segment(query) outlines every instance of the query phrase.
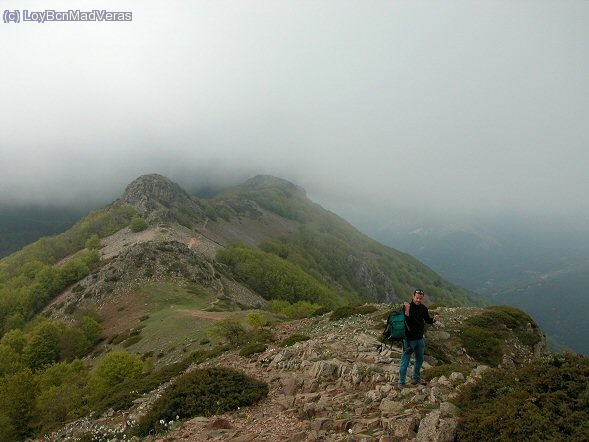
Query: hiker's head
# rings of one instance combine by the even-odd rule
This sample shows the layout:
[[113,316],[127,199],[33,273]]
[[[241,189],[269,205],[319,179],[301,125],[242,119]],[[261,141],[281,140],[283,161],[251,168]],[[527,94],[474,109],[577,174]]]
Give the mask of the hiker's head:
[[413,302],[418,305],[421,304],[422,301],[424,296],[424,292],[421,290],[415,290],[413,296]]

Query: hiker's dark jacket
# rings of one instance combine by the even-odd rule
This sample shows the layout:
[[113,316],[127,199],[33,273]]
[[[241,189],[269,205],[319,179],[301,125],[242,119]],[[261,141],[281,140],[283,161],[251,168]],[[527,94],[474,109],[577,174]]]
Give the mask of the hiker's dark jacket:
[[429,316],[428,308],[424,304],[417,305],[412,301],[410,304],[409,317],[406,316],[406,338],[409,340],[423,339],[425,323],[432,324],[434,323],[434,319]]

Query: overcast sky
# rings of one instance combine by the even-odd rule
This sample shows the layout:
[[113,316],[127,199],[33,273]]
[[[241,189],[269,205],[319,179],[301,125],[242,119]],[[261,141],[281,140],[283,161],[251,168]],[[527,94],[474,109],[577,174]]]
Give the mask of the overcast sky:
[[184,185],[234,183],[260,173],[276,175],[300,184],[316,200],[331,208],[385,207],[459,213],[484,212],[494,213],[514,209],[569,217],[589,216],[589,1],[306,1],[296,0],[250,1],[0,0],[3,10],[31,11],[103,8],[110,11],[132,11],[134,21],[114,23],[0,23],[0,202],[66,202],[117,198],[129,182],[141,174],[158,172]]

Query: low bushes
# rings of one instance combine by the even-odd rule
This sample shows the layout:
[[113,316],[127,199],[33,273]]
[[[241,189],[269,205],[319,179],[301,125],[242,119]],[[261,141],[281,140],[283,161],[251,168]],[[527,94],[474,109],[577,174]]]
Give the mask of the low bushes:
[[130,227],[133,232],[140,232],[144,230],[148,227],[148,224],[145,219],[144,219],[138,215],[134,215],[136,216],[133,216],[130,223]]
[[498,366],[505,351],[505,341],[509,336],[511,330],[523,344],[532,346],[541,339],[535,331],[537,326],[530,316],[516,308],[508,306],[497,306],[487,308],[484,312],[479,315],[468,318],[461,326],[460,334],[463,345],[469,355],[481,362],[494,366]]
[[172,385],[163,394],[154,404],[151,410],[140,420],[136,429],[136,434],[141,437],[146,436],[153,431],[157,432],[165,428],[159,422],[168,422],[180,418],[190,418],[196,416],[210,416],[237,409],[239,407],[253,404],[268,396],[268,385],[238,372],[223,368],[210,368],[202,370],[195,370],[182,376]]
[[240,350],[239,354],[244,357],[247,357],[257,353],[260,353],[266,350],[267,346],[266,344],[262,343],[255,342],[246,345]]
[[266,328],[260,328],[256,330],[246,330],[241,324],[240,320],[237,318],[225,318],[227,319],[218,320],[210,330],[209,332],[211,336],[219,337],[225,341],[232,347],[240,347],[254,343],[269,343],[274,341],[274,337],[271,332],[271,331]]
[[281,300],[272,300],[270,304],[270,309],[272,312],[285,315],[288,319],[300,319],[318,315],[330,310],[325,307],[305,301],[299,301],[293,304],[287,301]]
[[348,317],[356,315],[368,314],[373,312],[377,310],[376,306],[368,305],[363,305],[361,306],[346,306],[340,307],[336,309],[331,313],[330,317],[330,321],[334,321]]
[[455,402],[461,411],[456,440],[462,442],[508,440],[585,441],[589,431],[589,388],[586,383],[589,376],[589,358],[579,355],[564,355],[552,354],[540,360],[536,361],[517,369],[494,369],[486,371],[478,382],[464,388]]
[[444,376],[448,377],[451,373],[457,372],[462,373],[465,377],[468,376],[474,367],[474,364],[445,363],[445,364],[440,365],[429,368],[423,371],[423,377],[428,381],[436,377]]
[[293,345],[297,342],[300,342],[305,341],[310,339],[309,336],[299,334],[295,334],[290,336],[283,340],[280,344],[281,347],[287,347]]
[[109,408],[118,410],[130,407],[135,399],[136,399],[144,393],[152,390],[161,384],[168,381],[181,373],[193,363],[197,364],[219,355],[228,350],[227,346],[220,346],[207,350],[195,351],[181,361],[164,366],[155,371],[145,374],[138,379],[127,379],[113,389],[98,402],[93,404],[95,411],[103,411]]

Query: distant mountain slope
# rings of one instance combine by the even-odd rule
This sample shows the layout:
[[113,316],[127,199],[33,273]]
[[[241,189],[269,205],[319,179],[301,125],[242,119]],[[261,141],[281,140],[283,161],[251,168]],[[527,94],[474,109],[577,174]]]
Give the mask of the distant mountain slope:
[[207,228],[223,238],[224,244],[236,241],[259,247],[266,252],[272,253],[300,267],[305,271],[338,291],[355,293],[363,299],[384,302],[396,302],[407,298],[415,287],[424,289],[434,302],[463,305],[480,303],[480,298],[448,282],[413,257],[385,246],[363,234],[346,221],[308,199],[303,189],[284,180],[269,176],[257,176],[236,187],[222,192],[211,200],[215,208],[226,215],[226,219],[218,218],[209,223]]
[[85,214],[87,210],[71,207],[67,207],[11,206],[0,206],[0,258],[8,255],[43,236],[53,235],[62,232],[72,226],[74,222]]
[[589,334],[589,320],[586,315],[589,310],[589,260],[584,260],[571,267],[539,277],[537,281],[518,288],[507,289],[489,297],[493,302],[512,305],[523,309],[535,318],[545,332],[554,340],[556,345],[564,344],[567,349],[589,355],[589,342],[587,338]]

